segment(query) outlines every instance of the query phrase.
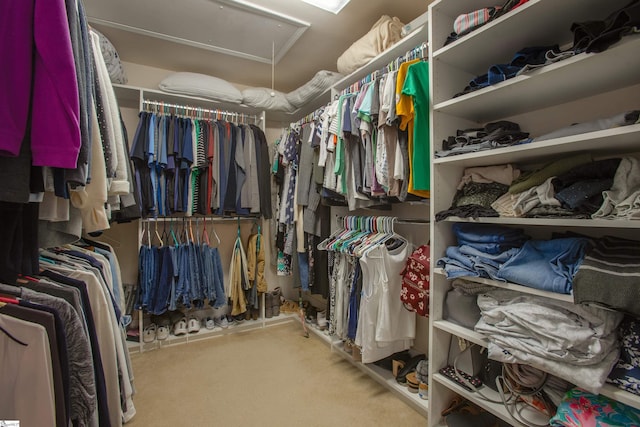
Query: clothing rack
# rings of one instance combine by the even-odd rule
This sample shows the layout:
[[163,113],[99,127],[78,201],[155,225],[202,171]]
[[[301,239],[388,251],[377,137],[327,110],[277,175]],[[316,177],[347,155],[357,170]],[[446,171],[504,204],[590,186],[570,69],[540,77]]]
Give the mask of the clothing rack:
[[148,111],[162,113],[166,113],[165,108],[173,109],[174,114],[179,115],[204,119],[205,118],[219,120],[228,120],[238,123],[245,123],[245,121],[253,120],[253,123],[257,125],[262,119],[262,116],[253,115],[217,109],[208,109],[200,107],[168,103],[144,99],[143,102],[143,107]]
[[427,55],[428,44],[424,42],[408,51],[403,55],[390,62],[384,67],[375,71],[350,85],[350,86],[342,90],[341,95],[346,95],[346,94],[359,92],[363,85],[370,82],[378,79],[390,72],[397,70],[402,63],[417,59],[426,59]]

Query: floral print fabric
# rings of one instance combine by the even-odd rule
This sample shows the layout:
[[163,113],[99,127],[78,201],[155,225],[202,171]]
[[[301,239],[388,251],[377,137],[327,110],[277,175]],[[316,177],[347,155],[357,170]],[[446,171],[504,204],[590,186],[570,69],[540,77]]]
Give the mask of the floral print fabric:
[[559,407],[556,414],[550,421],[550,426],[585,427],[611,427],[615,426],[636,427],[640,427],[640,411],[621,403],[615,401],[601,395],[594,395],[577,388],[568,391]]

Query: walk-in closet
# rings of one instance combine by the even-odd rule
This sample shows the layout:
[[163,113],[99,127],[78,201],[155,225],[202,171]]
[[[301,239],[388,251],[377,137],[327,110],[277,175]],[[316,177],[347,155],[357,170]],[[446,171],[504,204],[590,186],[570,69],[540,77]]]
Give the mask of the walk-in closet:
[[0,312],[0,427],[235,425],[288,426],[640,426],[640,75],[640,0],[463,0],[399,1],[330,0],[110,0],[0,1],[3,67],[0,94]]

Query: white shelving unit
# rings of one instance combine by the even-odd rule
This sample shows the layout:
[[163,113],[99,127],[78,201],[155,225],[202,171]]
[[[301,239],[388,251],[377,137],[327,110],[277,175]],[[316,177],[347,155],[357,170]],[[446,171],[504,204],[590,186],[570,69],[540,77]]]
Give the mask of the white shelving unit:
[[[484,0],[437,0],[429,6],[430,86],[432,91],[431,128],[432,164],[431,216],[450,207],[464,168],[510,163],[523,168],[532,168],[561,157],[581,152],[589,152],[598,159],[640,152],[640,124],[493,150],[441,158],[434,157],[442,141],[460,129],[482,127],[488,122],[507,120],[517,123],[534,137],[571,124],[607,117],[639,107],[640,83],[640,35],[628,36],[602,53],[581,54],[486,88],[456,97],[473,78],[486,72],[491,65],[509,63],[516,52],[525,47],[555,45],[566,48],[573,44],[572,23],[602,19],[629,2],[622,0],[604,2],[597,0],[533,0],[448,45],[443,46],[457,16],[491,5]],[[442,270],[434,268],[431,272],[429,426],[445,425],[441,413],[455,394],[463,396],[509,423],[516,424],[503,405],[487,402],[438,373],[439,368],[447,365],[450,339],[458,336],[486,348],[488,339],[481,334],[443,319],[444,298],[451,286]],[[553,232],[570,230],[592,236],[612,235],[640,240],[640,223],[636,221],[514,218],[483,218],[475,219],[451,217],[431,225],[432,262],[443,256],[447,247],[456,243],[451,227],[454,222],[488,223],[519,227],[536,238],[550,238]],[[519,292],[573,302],[573,296],[555,294],[515,284],[476,278],[466,278],[472,281]],[[606,384],[601,393],[640,410],[640,397]]]

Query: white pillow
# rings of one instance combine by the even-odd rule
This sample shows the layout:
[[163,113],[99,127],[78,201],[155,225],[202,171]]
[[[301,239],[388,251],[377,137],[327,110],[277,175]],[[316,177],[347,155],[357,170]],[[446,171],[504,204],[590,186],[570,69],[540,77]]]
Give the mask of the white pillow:
[[[293,112],[296,108],[288,102],[284,93],[277,91],[273,91],[268,88],[257,87],[255,88],[247,88],[242,93],[243,99],[243,103],[248,106],[268,110],[272,110],[288,112]],[[272,96],[272,91],[275,96]]]
[[201,97],[218,101],[241,104],[242,100],[242,93],[235,87],[225,80],[211,76],[196,73],[184,72],[179,72],[166,77],[159,85],[160,90],[172,93]]
[[322,70],[317,72],[311,80],[298,88],[285,95],[287,99],[294,107],[300,107],[309,101],[321,94],[332,85],[343,77],[341,74],[335,72],[324,70]]

